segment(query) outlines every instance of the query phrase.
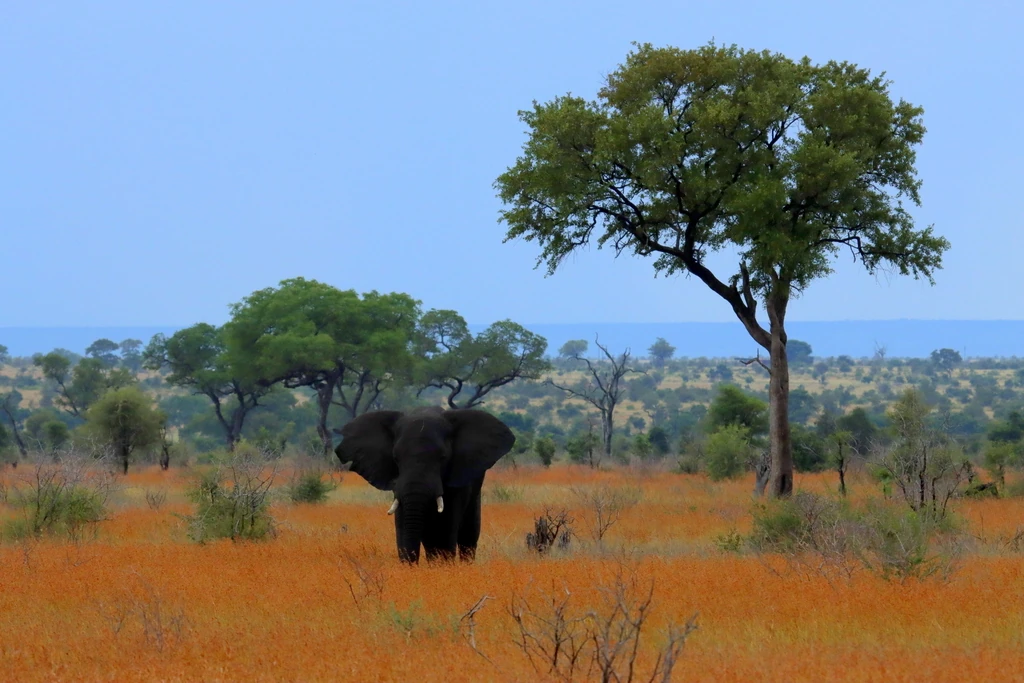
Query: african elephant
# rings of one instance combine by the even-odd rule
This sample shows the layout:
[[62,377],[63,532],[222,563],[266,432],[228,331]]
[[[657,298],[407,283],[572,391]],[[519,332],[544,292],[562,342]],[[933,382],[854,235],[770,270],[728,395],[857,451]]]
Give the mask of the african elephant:
[[515,436],[506,425],[486,412],[472,409],[443,410],[439,407],[419,408],[406,413],[395,411],[375,411],[358,416],[336,432],[344,438],[334,451],[342,463],[352,463],[351,469],[377,489],[394,491],[395,499],[387,513],[395,515],[396,540],[400,560],[411,563],[418,563],[420,544],[424,547],[427,559],[454,559],[457,551],[460,558],[469,562],[474,558],[481,527],[481,490],[486,471],[514,446]]

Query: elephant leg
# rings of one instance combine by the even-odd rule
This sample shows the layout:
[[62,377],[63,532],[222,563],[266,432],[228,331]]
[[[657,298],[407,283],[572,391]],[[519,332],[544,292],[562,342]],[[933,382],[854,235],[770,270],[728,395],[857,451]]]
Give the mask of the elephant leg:
[[476,549],[478,544],[481,528],[481,489],[483,481],[482,477],[479,482],[470,488],[470,495],[465,508],[458,531],[457,540],[460,559],[467,562],[472,562],[475,558]]
[[457,500],[450,500],[446,494],[444,511],[432,517],[424,533],[423,543],[426,559],[430,561],[450,561],[455,559],[457,548],[457,521],[461,515]]

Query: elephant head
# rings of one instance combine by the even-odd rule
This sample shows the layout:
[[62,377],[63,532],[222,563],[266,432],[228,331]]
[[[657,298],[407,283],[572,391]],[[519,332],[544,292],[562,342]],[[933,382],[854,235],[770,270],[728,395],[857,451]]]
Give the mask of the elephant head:
[[388,514],[399,513],[396,528],[399,553],[401,558],[415,562],[425,532],[444,510],[444,494],[447,489],[476,485],[496,462],[513,447],[516,438],[505,424],[486,412],[470,409],[445,410],[436,407],[416,409],[407,413],[396,411],[376,411],[356,417],[337,432],[344,438],[334,451],[342,463],[351,463],[351,469],[376,488],[394,492],[395,497]]

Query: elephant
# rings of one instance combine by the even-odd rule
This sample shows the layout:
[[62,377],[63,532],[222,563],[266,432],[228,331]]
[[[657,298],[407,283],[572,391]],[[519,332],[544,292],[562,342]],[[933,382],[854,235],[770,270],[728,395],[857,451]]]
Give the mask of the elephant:
[[353,419],[336,432],[343,437],[335,452],[342,464],[351,463],[351,469],[376,488],[394,492],[394,499],[387,513],[395,516],[396,542],[400,561],[418,564],[421,543],[428,560],[454,560],[456,556],[467,562],[474,560],[481,529],[481,489],[487,470],[512,449],[516,437],[503,422],[486,412],[474,409],[445,409],[429,406],[405,412],[389,410],[368,412]]

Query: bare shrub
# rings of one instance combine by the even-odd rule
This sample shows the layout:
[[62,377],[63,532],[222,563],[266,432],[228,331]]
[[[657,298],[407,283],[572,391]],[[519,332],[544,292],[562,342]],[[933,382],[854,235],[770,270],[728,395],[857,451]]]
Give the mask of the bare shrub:
[[74,540],[81,540],[88,532],[94,534],[98,523],[106,519],[106,506],[116,487],[116,478],[105,458],[91,458],[72,449],[67,449],[47,458],[38,460],[29,467],[21,467],[7,494],[9,502],[21,513],[5,525],[5,537],[18,540],[30,537],[61,536]]
[[199,542],[219,538],[229,538],[233,540],[256,540],[275,534],[275,523],[269,511],[271,488],[278,474],[278,459],[274,453],[254,446],[241,446],[233,453],[227,454],[226,459],[201,477],[188,495],[197,505],[196,514],[185,518],[188,523],[190,537]]
[[167,498],[167,493],[166,489],[161,488],[159,489],[147,489],[144,494],[147,505],[149,509],[157,511],[160,510],[165,503]]
[[747,541],[750,548],[759,553],[774,553],[785,558],[791,568],[829,578],[851,578],[856,571],[866,569],[888,580],[905,581],[912,578],[949,577],[962,550],[960,543],[963,535],[949,519],[940,520],[929,514],[895,507],[891,504],[872,502],[858,510],[845,501],[801,491],[788,500],[775,501],[755,507],[752,532]]
[[545,512],[535,519],[534,531],[526,535],[526,543],[528,548],[542,554],[546,553],[557,543],[558,547],[564,550],[568,548],[573,532],[572,525],[575,521],[565,509],[554,511],[550,508],[545,508]]
[[897,438],[892,445],[876,453],[876,459],[889,480],[895,484],[905,502],[912,510],[941,519],[946,513],[949,500],[957,495],[960,486],[968,480],[971,474],[971,467],[962,450],[948,435],[948,430],[934,428],[929,420],[932,409],[916,390],[907,390],[887,413],[894,426]]
[[379,610],[390,575],[390,566],[381,550],[375,546],[363,545],[359,552],[343,551],[339,569],[347,585],[354,604],[360,611],[367,600],[373,603],[374,612]]
[[662,643],[652,663],[644,662],[640,656],[654,608],[655,585],[642,586],[635,573],[627,573],[621,567],[610,584],[597,587],[602,596],[599,606],[583,611],[575,609],[569,589],[554,591],[531,602],[524,596],[513,594],[508,611],[516,626],[516,643],[539,675],[553,676],[563,681],[592,680],[625,682],[640,681],[669,681],[689,635],[697,629],[695,614],[682,625],[671,622],[659,636]]
[[621,519],[623,514],[640,502],[642,495],[642,490],[638,488],[623,488],[604,485],[596,487],[588,487],[574,486],[569,489],[587,512],[584,518],[584,523],[594,541],[601,544],[609,529]]
[[171,606],[154,586],[133,571],[132,573],[136,578],[136,586],[120,591],[109,603],[101,601],[97,605],[98,610],[115,637],[119,637],[128,628],[136,628],[142,641],[158,651],[162,652],[179,644],[187,634],[189,623],[184,610],[179,606]]

